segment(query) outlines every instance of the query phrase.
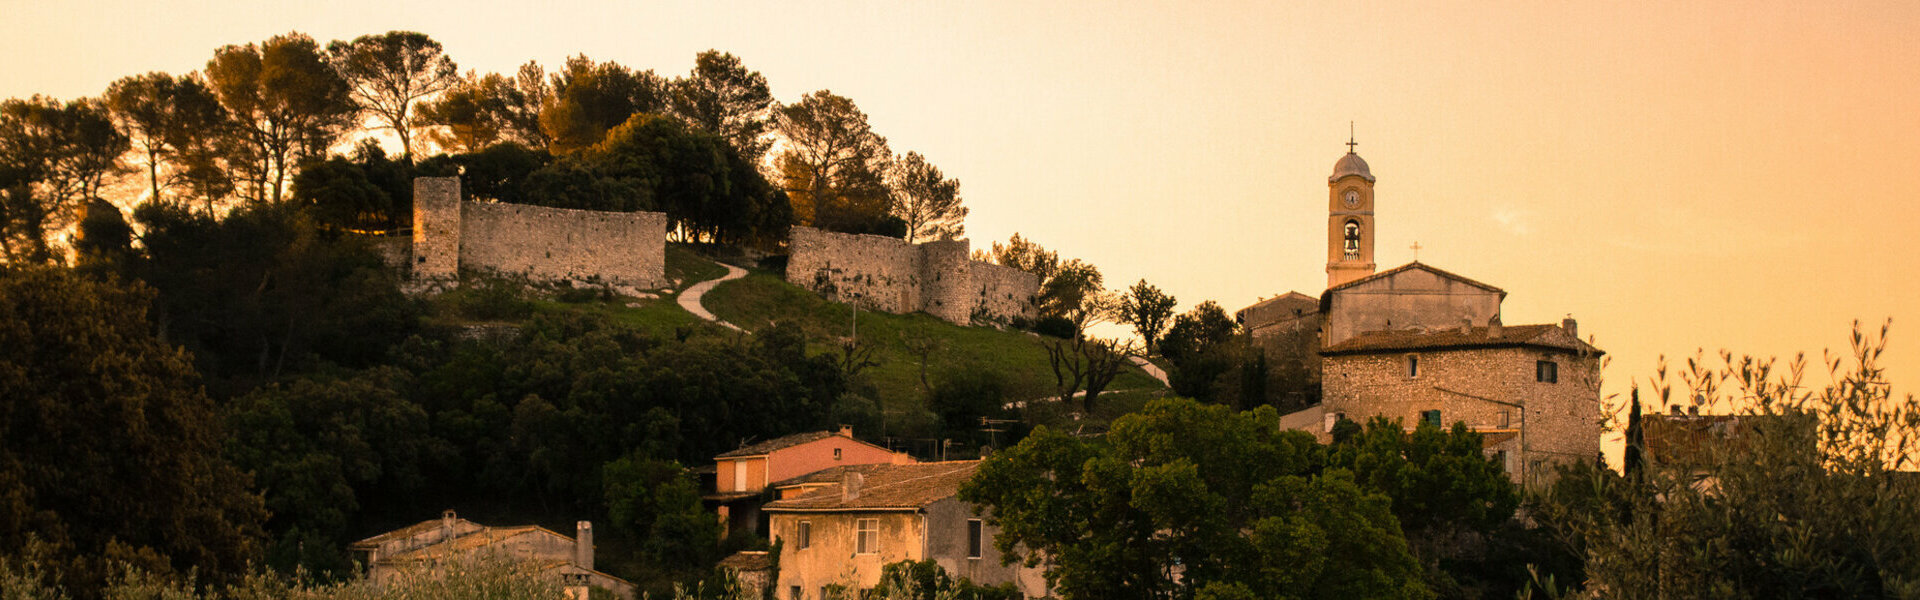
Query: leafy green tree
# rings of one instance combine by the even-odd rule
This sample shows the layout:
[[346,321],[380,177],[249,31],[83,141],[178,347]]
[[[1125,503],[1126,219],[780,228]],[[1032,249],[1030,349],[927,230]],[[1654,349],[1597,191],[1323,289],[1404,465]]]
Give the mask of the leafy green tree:
[[1133,326],[1136,333],[1142,338],[1146,352],[1153,353],[1157,347],[1156,343],[1169,324],[1178,300],[1142,279],[1132,286],[1119,298],[1119,321]]
[[[429,509],[409,500],[426,487],[428,468],[444,462],[451,449],[430,433],[428,413],[404,396],[412,377],[398,368],[381,367],[345,376],[323,373],[265,386],[235,400],[226,407],[226,455],[251,474],[264,493],[271,517],[265,524],[272,538],[264,555],[268,565],[286,572],[300,566],[313,573],[338,576],[351,574],[353,566],[344,546],[357,538],[367,520],[405,519]],[[367,519],[368,512],[381,518]]]
[[156,319],[171,339],[191,350],[216,399],[236,396],[260,382],[303,369],[309,361],[319,360],[352,367],[368,366],[385,358],[386,350],[418,329],[419,306],[399,292],[398,279],[363,239],[319,227],[300,208],[290,204],[244,207],[218,219],[177,206],[150,203],[139,206],[133,215],[144,231],[141,278],[158,291]]
[[610,132],[602,142],[578,155],[579,159],[600,176],[622,180],[637,193],[630,199],[634,209],[645,208],[667,212],[670,229],[689,241],[732,242],[751,237],[770,213],[780,212],[771,205],[778,200],[771,186],[719,136],[694,129],[677,120],[655,114],[639,114]]
[[1376,416],[1360,431],[1341,435],[1329,451],[1327,465],[1352,471],[1361,486],[1387,495],[1414,554],[1426,567],[1428,584],[1448,597],[1510,596],[1516,583],[1526,581],[1527,574],[1522,565],[1509,561],[1497,565],[1499,545],[1526,541],[1531,537],[1519,527],[1509,527],[1519,502],[1519,491],[1501,467],[1484,454],[1481,437],[1459,422],[1447,431],[1424,421],[1409,434],[1398,421]]
[[894,159],[887,173],[887,181],[895,196],[898,216],[906,223],[906,239],[909,243],[931,239],[946,240],[957,239],[964,234],[964,220],[969,210],[961,204],[958,180],[945,178],[942,172],[916,152]]
[[273,37],[259,44],[231,45],[220,48],[205,69],[208,82],[236,124],[235,138],[241,142],[232,160],[241,170],[250,200],[280,203],[292,169],[304,157],[322,157],[340,133],[351,126],[355,109],[347,82],[331,68],[316,41],[304,34],[295,32]]
[[423,102],[415,118],[416,125],[430,127],[427,138],[447,151],[471,153],[482,151],[502,141],[544,151],[549,137],[541,130],[540,117],[542,108],[551,91],[543,70],[537,63],[531,62],[521,66],[515,77],[492,73],[477,77],[472,71],[456,81],[436,99]]
[[851,100],[821,89],[775,111],[775,126],[786,143],[786,149],[776,160],[776,169],[793,206],[793,214],[797,223],[838,231],[868,233],[891,229],[885,222],[891,218],[893,201],[883,179],[891,155],[884,138],[873,132],[866,116]]
[[[195,75],[170,76],[164,73],[155,72],[142,75],[125,77],[111,84],[104,98],[115,120],[145,158],[152,200],[161,200],[165,188],[181,182],[196,162],[206,160],[195,153],[204,149],[203,137],[210,131],[217,131],[226,125],[226,116],[213,92]],[[164,187],[160,175],[163,163],[171,163],[174,174],[168,177]]]
[[351,97],[361,110],[371,114],[384,123],[382,127],[393,130],[401,142],[404,160],[411,161],[413,146],[411,132],[413,104],[420,99],[447,90],[457,79],[457,66],[445,55],[441,44],[422,33],[407,31],[391,31],[384,34],[361,36],[350,42],[334,41],[327,47],[330,62],[350,86]]
[[48,238],[49,232],[68,225],[80,203],[97,196],[107,176],[120,169],[119,159],[128,149],[128,139],[115,128],[105,104],[92,98],[63,102],[36,95],[28,100],[10,99],[0,104],[0,185],[7,197],[0,213],[0,242],[9,261],[46,262],[58,256]]
[[1238,325],[1214,302],[1209,300],[1177,316],[1160,341],[1160,352],[1172,365],[1169,380],[1176,393],[1209,401],[1217,399],[1218,383],[1235,368],[1243,363],[1250,351],[1245,344],[1234,343]]
[[1153,401],[1144,411],[1119,418],[1104,439],[1078,439],[1042,426],[1018,445],[987,458],[960,491],[961,499],[984,507],[1001,533],[993,542],[1008,560],[1047,566],[1048,581],[1066,598],[1178,598],[1195,596],[1284,598],[1429,597],[1384,495],[1362,489],[1345,470],[1319,473],[1320,449],[1307,433],[1281,430],[1272,409],[1243,413],[1181,399]]
[[696,569],[710,564],[719,558],[720,522],[702,507],[699,490],[693,475],[675,462],[650,459],[637,455],[627,455],[607,463],[603,469],[608,525],[629,539],[640,541],[640,563],[676,571],[683,576]]
[[695,67],[687,77],[674,80],[671,85],[671,109],[673,114],[697,129],[722,137],[748,164],[759,165],[770,145],[766,135],[770,128],[774,102],[765,78],[760,73],[746,69],[740,59],[729,53],[710,50],[697,54]]
[[221,428],[213,405],[202,391],[188,355],[158,339],[146,315],[151,291],[90,281],[63,270],[42,267],[0,266],[0,345],[9,350],[0,354],[0,541],[0,555],[24,551],[29,534],[48,543],[69,589],[96,589],[122,560],[150,570],[181,573],[194,569],[213,575],[238,574],[258,555],[259,524],[265,515],[259,497],[249,490],[249,478],[220,457]]
[[[1584,557],[1585,590],[1621,597],[1710,598],[1802,597],[1823,598],[1899,598],[1920,596],[1920,523],[1913,519],[1913,506],[1920,506],[1920,484],[1910,475],[1920,444],[1920,405],[1912,395],[1896,396],[1879,359],[1885,349],[1886,327],[1876,336],[1855,326],[1849,353],[1822,361],[1831,379],[1825,386],[1803,380],[1806,364],[1798,358],[1788,364],[1723,352],[1718,368],[1699,357],[1690,360],[1676,387],[1662,366],[1653,387],[1661,404],[1690,403],[1707,414],[1738,415],[1716,427],[1697,426],[1694,418],[1664,420],[1664,427],[1702,427],[1699,446],[1649,454],[1636,475],[1627,478],[1608,470],[1577,467],[1561,471],[1553,489],[1530,511]],[[1646,443],[1657,437],[1647,422]],[[1697,417],[1704,424],[1728,417]]]
[[666,82],[649,70],[636,72],[615,62],[596,63],[583,54],[570,58],[561,70],[551,76],[551,99],[543,105],[539,118],[541,129],[550,141],[549,149],[556,155],[569,154],[598,144],[610,130],[626,122],[637,113],[663,113],[667,100]]

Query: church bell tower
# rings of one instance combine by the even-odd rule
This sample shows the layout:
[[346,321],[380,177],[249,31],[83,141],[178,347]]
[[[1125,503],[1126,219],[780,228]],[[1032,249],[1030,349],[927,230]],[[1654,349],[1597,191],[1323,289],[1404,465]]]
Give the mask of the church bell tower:
[[1373,274],[1377,268],[1374,259],[1374,181],[1367,163],[1352,150],[1356,144],[1350,137],[1349,152],[1339,159],[1328,181],[1330,193],[1328,232],[1328,257],[1327,268],[1329,288]]

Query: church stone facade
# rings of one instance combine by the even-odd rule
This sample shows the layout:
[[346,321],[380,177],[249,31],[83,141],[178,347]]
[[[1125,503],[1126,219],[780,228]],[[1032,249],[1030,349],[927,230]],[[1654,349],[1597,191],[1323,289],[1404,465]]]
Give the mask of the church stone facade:
[[1284,426],[1308,430],[1325,439],[1340,418],[1363,422],[1377,415],[1395,419],[1410,430],[1425,420],[1447,427],[1460,421],[1483,435],[1485,453],[1499,461],[1517,482],[1540,483],[1556,463],[1596,459],[1600,435],[1599,358],[1604,352],[1580,340],[1573,319],[1554,324],[1504,326],[1500,319],[1505,290],[1418,261],[1376,273],[1374,177],[1368,164],[1351,150],[1337,162],[1329,179],[1328,286],[1318,297],[1291,291],[1236,311],[1236,318],[1273,364],[1302,366],[1321,391],[1321,403],[1282,417]]

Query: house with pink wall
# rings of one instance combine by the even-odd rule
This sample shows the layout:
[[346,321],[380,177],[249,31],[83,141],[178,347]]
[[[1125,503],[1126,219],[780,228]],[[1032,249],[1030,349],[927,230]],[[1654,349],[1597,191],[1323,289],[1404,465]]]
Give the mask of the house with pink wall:
[[871,464],[904,464],[917,462],[911,456],[856,439],[850,426],[843,426],[837,431],[819,431],[794,434],[746,446],[716,456],[715,490],[705,498],[715,505],[727,532],[746,530],[757,534],[761,532],[759,506],[771,484],[839,466]]

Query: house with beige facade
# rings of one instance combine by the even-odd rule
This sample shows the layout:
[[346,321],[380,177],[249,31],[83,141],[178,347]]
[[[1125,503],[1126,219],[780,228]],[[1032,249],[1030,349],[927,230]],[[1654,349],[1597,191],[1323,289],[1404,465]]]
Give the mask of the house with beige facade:
[[952,576],[987,586],[1012,583],[1029,598],[1047,595],[1046,583],[1041,569],[1003,564],[992,542],[999,532],[975,507],[956,498],[960,485],[974,474],[979,461],[848,466],[821,473],[789,487],[801,493],[768,503],[762,509],[770,516],[770,534],[782,544],[774,596],[781,600],[820,600],[836,588],[858,592],[874,588],[884,565],[901,561],[932,560]]
[[593,588],[601,588],[625,600],[634,599],[635,586],[625,580],[594,569],[594,549],[591,522],[581,521],[576,524],[576,536],[570,537],[536,525],[500,527],[482,525],[459,517],[449,509],[440,519],[425,521],[358,541],[349,546],[356,559],[366,570],[366,578],[376,586],[386,586],[397,579],[435,571],[450,561],[492,557],[531,565],[541,574],[559,581],[571,599],[586,600]]
[[1351,150],[1338,160],[1328,181],[1327,288],[1316,296],[1293,291],[1257,302],[1234,313],[1237,321],[1275,368],[1304,373],[1310,389],[1318,389],[1318,402],[1282,417],[1282,425],[1310,431],[1327,441],[1333,425],[1342,418],[1364,422],[1377,415],[1399,420],[1409,430],[1426,421],[1445,427],[1461,421],[1482,435],[1486,455],[1500,463],[1516,482],[1535,483],[1557,463],[1597,459],[1601,426],[1599,360],[1604,353],[1581,338],[1571,316],[1558,323],[1503,326],[1501,312],[1506,290],[1418,261],[1379,272],[1374,252],[1376,179],[1367,163]]
[[761,531],[761,519],[758,510],[769,484],[838,466],[865,464],[891,464],[916,462],[911,456],[854,438],[851,427],[843,426],[837,431],[820,431],[799,433],[741,447],[715,457],[715,491],[704,498],[717,511],[727,532],[745,531],[757,534]]

